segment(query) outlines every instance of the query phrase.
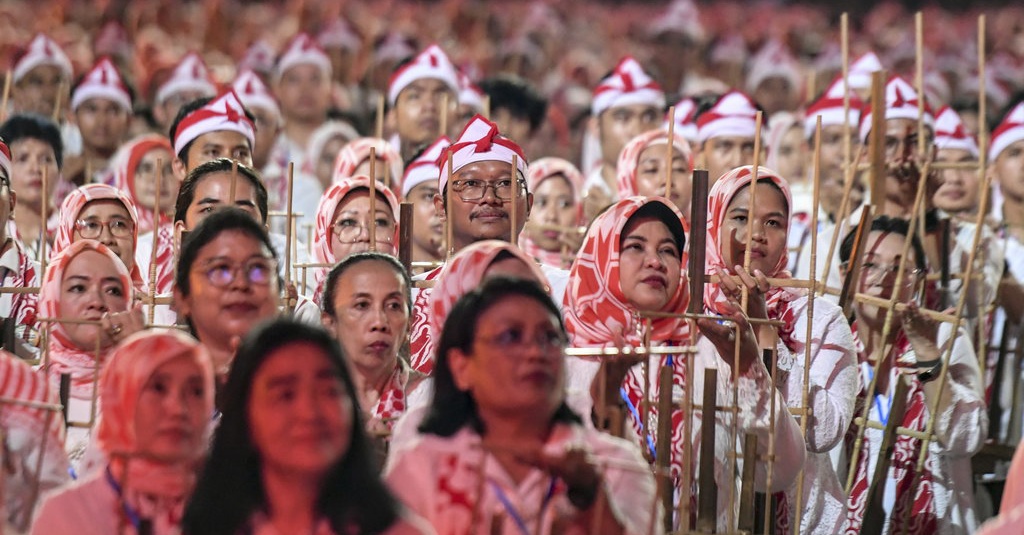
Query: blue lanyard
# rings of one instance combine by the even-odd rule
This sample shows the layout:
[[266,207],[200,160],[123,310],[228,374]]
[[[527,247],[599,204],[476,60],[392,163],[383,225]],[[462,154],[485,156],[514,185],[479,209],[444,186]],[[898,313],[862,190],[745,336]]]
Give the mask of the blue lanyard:
[[124,500],[122,489],[113,476],[109,464],[105,470],[107,481],[116,493],[122,506],[122,511],[127,519],[135,528],[137,533],[139,531],[141,522],[139,514],[128,504]]
[[[530,535],[530,531],[527,526],[525,521],[497,483],[490,479],[487,480],[498,498],[523,535]],[[556,483],[556,478],[552,477],[548,490],[541,505],[538,516],[543,517],[545,511],[554,494]]]
[[644,431],[645,428],[644,421],[640,414],[638,409],[630,400],[625,388],[620,388],[620,394],[627,408],[639,427],[640,433],[646,440],[649,451],[652,459],[656,458],[656,450],[654,441],[652,437]]
[[[887,425],[891,410],[892,402],[891,398],[887,403],[883,403],[881,394],[874,394],[874,402],[880,421],[883,425]],[[866,363],[862,364],[868,375],[868,380],[869,384],[873,377],[873,369]]]

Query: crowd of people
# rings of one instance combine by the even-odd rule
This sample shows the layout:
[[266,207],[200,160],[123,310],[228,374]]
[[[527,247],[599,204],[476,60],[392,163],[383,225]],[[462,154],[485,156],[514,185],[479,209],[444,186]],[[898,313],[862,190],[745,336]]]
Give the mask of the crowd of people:
[[[0,317],[0,436],[3,440],[0,533],[88,534],[625,533],[747,529],[739,497],[759,493],[778,533],[1010,534],[1024,512],[1024,449],[1012,461],[1002,452],[1020,442],[1024,245],[1024,12],[1014,7],[957,13],[928,9],[919,52],[907,11],[883,2],[841,27],[836,14],[814,6],[675,0],[666,4],[415,2],[137,2],[42,2],[35,11],[1,7],[0,56],[9,62],[0,112]],[[987,478],[1006,485],[980,485],[972,461],[984,455]]]

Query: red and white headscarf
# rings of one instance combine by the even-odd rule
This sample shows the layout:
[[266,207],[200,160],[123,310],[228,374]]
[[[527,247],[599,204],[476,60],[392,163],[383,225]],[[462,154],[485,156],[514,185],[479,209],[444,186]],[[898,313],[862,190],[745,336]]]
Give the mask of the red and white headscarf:
[[[61,206],[58,226],[51,252],[51,259],[73,244],[76,227],[76,223],[81,212],[89,202],[101,200],[116,200],[123,204],[135,228],[132,237],[133,246],[137,245],[138,229],[138,219],[137,210],[133,201],[125,192],[114,187],[104,184],[87,184],[72,191],[65,199]],[[141,288],[143,280],[138,266],[133,264],[130,270],[131,278],[136,288]],[[124,264],[119,258],[119,263]]]
[[245,110],[238,96],[232,89],[184,117],[174,133],[173,145],[175,154],[180,154],[186,145],[202,135],[216,131],[230,131],[237,132],[245,136],[251,146],[255,146],[255,124],[245,115]]
[[441,157],[451,142],[446,136],[441,136],[428,147],[414,160],[406,167],[401,186],[401,198],[406,198],[411,190],[422,183],[432,181],[436,185],[442,165]]
[[459,95],[459,85],[457,71],[446,53],[438,45],[432,44],[424,50],[411,61],[400,68],[390,78],[388,92],[389,105],[394,106],[400,93],[413,82],[422,79],[435,79],[445,83],[455,95]]
[[[521,147],[514,141],[501,135],[496,124],[478,114],[471,119],[455,142],[446,149],[442,156],[442,162],[446,162],[450,154],[452,159],[452,174],[458,173],[463,167],[473,163],[485,161],[494,161],[505,162],[511,165],[513,156],[517,157],[516,167],[522,178],[527,176],[527,159]],[[446,188],[448,180],[447,164],[445,163],[439,173],[439,190],[443,192]]]
[[[573,199],[576,209],[576,218],[573,222],[574,225],[580,223],[582,218],[582,207],[581,200],[584,178],[578,169],[569,161],[554,157],[546,157],[537,160],[530,165],[527,177],[528,190],[534,193],[545,180],[555,177],[563,177],[568,183],[572,191]],[[519,238],[519,246],[527,255],[536,259],[542,264],[562,268],[567,267],[561,251],[549,251],[542,248],[529,237],[529,233],[523,232]]]
[[[328,143],[337,138],[341,138],[343,142],[342,146],[346,145],[360,137],[355,128],[347,122],[338,120],[330,120],[323,123],[312,132],[306,145],[305,157],[302,166],[302,172],[315,177],[317,163]],[[336,161],[337,154],[334,154],[331,159]]]
[[[625,145],[619,155],[617,170],[618,198],[624,198],[639,195],[637,183],[637,172],[640,154],[649,147],[656,145],[668,145],[668,132],[660,129],[655,129],[636,136]],[[682,158],[686,161],[687,169],[693,171],[693,158],[688,141],[674,132],[673,146],[682,154]]]
[[734,90],[724,95],[709,109],[703,113],[697,118],[698,134],[698,142],[702,144],[711,138],[729,136],[754,138],[756,131],[756,119],[757,107],[751,98],[742,92]]
[[[707,268],[732,270],[734,266],[728,266],[722,256],[722,242],[727,238],[722,235],[728,207],[733,198],[744,188],[750,185],[753,179],[752,166],[742,166],[723,175],[711,188],[708,199],[706,248],[705,260]],[[783,287],[772,287],[765,296],[769,319],[785,321],[787,325],[780,330],[780,336],[791,348],[789,336],[795,324],[795,319],[789,312],[789,303],[803,294]],[[718,284],[707,283],[704,287],[704,302],[707,309],[714,313],[720,314],[725,312],[724,305],[728,300]],[[782,191],[788,210],[793,210],[789,184],[775,172],[761,165],[758,169],[758,180],[769,180]],[[764,274],[768,277],[779,278],[792,278],[791,273],[785,270],[789,256],[783,251],[776,265]]]
[[1014,143],[1024,139],[1024,102],[1016,105],[1003,119],[994,131],[993,130],[991,145],[989,149],[989,161],[994,162],[1001,152]]
[[[817,117],[821,117],[822,127],[833,125],[847,125],[854,129],[858,124],[863,103],[854,91],[848,91],[840,73],[833,81],[824,93],[806,109],[804,124],[804,133],[806,138],[810,139],[816,128]],[[844,106],[844,95],[847,91],[850,95],[845,99],[848,105]],[[844,120],[844,109],[848,106],[847,113]]]
[[387,166],[387,173],[391,183],[390,190],[396,194],[402,191],[401,183],[403,174],[403,161],[398,151],[394,148],[384,139],[369,137],[363,137],[351,140],[339,152],[335,160],[332,183],[336,184],[353,176],[358,167],[369,159],[371,147],[375,150],[376,158],[384,161]]
[[[912,119],[916,121],[919,116],[919,99],[919,95],[912,85],[902,78],[897,76],[890,76],[885,88],[885,120],[896,119]],[[872,121],[873,107],[872,103],[868,103],[862,110],[859,131],[861,142],[867,143]],[[934,128],[934,117],[926,99],[923,106],[924,113],[923,118],[924,126]]]
[[213,97],[217,92],[206,65],[199,55],[194,52],[190,52],[182,58],[169,77],[158,89],[154,101],[154,105],[159,105],[176,93],[187,91],[201,92],[204,97]]
[[946,106],[938,111],[935,124],[935,144],[938,149],[957,149],[966,151],[976,158],[979,154],[979,149],[974,137],[966,131],[960,116],[950,107]]
[[[682,228],[682,214],[670,201],[661,197],[630,197],[619,201],[600,214],[592,223],[570,272],[570,282],[566,292],[563,307],[567,329],[574,347],[599,347],[611,345],[620,335],[625,343],[639,345],[643,343],[638,332],[638,319],[634,317],[636,313],[621,289],[619,267],[622,233],[630,218],[642,207],[649,203],[661,203],[668,207],[678,218]],[[651,340],[656,342],[679,341],[689,336],[688,324],[681,318],[656,318],[651,320]],[[690,299],[685,268],[687,258],[684,253],[677,292],[662,311],[684,313]],[[664,222],[672,228],[675,222]]]
[[[163,214],[155,215],[152,206],[144,206],[139,201],[135,186],[135,176],[136,170],[143,157],[152,150],[159,149],[164,149],[173,155],[173,150],[166,136],[154,134],[144,134],[132,140],[121,146],[112,158],[112,165],[114,172],[114,188],[127,195],[134,205],[138,221],[136,235],[152,231],[158,218],[160,225],[173,223],[170,216]],[[168,175],[162,178],[166,181],[177,181],[176,177]]]
[[799,114],[786,111],[778,111],[770,117],[768,132],[765,141],[767,152],[765,163],[768,168],[776,168],[777,164],[779,152],[778,148],[781,143],[783,138],[788,134],[790,130],[796,127],[803,127],[804,123],[803,119]]
[[[363,175],[345,179],[331,186],[322,196],[317,210],[313,252],[317,263],[328,264],[334,264],[341,259],[336,258],[332,250],[332,227],[336,211],[347,195],[353,191],[364,190],[369,191],[371,184],[370,179]],[[387,204],[396,220],[396,234],[394,238],[397,244],[399,215],[400,209],[399,202],[395,195],[381,183],[377,180],[376,191],[387,199]],[[323,291],[323,282],[329,272],[329,268],[315,268],[316,288],[313,301],[320,304]]]
[[[101,348],[99,354],[99,367],[96,362],[97,358],[96,348],[78,348],[71,340],[60,322],[49,323],[50,336],[48,350],[50,364],[46,372],[50,379],[54,389],[58,386],[60,375],[67,373],[71,375],[71,396],[80,399],[92,400],[94,377],[102,367],[111,348]],[[95,251],[109,258],[115,269],[114,275],[118,277],[123,287],[126,310],[131,307],[134,299],[134,288],[129,273],[120,260],[108,247],[94,240],[81,240],[71,244],[52,258],[44,276],[39,301],[39,311],[42,316],[48,318],[63,318],[60,307],[64,274],[71,261],[83,251]]]
[[279,58],[275,70],[275,76],[279,80],[285,71],[299,65],[313,65],[325,73],[326,77],[330,78],[332,70],[330,59],[318,43],[305,33],[301,33],[292,38]]
[[73,73],[72,65],[68,57],[59,45],[47,36],[41,33],[36,35],[26,48],[23,55],[17,59],[11,72],[13,82],[17,82],[32,70],[40,66],[56,66],[66,78],[70,78]]
[[139,398],[151,377],[164,364],[180,357],[186,357],[199,369],[202,379],[202,410],[204,415],[213,416],[215,387],[213,365],[205,347],[189,335],[173,329],[141,331],[127,338],[111,352],[101,374],[99,386],[100,413],[96,428],[96,441],[99,448],[116,466],[122,481],[121,496],[142,518],[148,518],[158,523],[179,524],[187,497],[194,486],[196,474],[196,463],[202,458],[202,452],[197,452],[197,458],[183,463],[164,463],[140,455],[136,432],[136,414]]
[[660,86],[643,68],[632,56],[625,56],[618,64],[610,75],[602,80],[594,90],[591,106],[591,114],[596,117],[609,108],[641,104],[653,106],[662,109],[665,105],[665,94]]
[[74,90],[70,104],[70,109],[75,110],[88,99],[101,98],[112,101],[129,113],[132,109],[132,103],[130,94],[121,76],[109,58],[104,57],[99,59],[90,71],[84,76],[79,84]]

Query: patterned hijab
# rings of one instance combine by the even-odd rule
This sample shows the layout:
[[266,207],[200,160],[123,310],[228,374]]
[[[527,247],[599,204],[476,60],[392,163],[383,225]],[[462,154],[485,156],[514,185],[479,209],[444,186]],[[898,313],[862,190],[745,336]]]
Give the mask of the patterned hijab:
[[[316,263],[333,265],[339,261],[335,256],[332,250],[332,226],[338,207],[350,193],[360,190],[370,191],[370,178],[360,175],[338,181],[325,191],[320,201],[316,215],[313,253]],[[396,223],[396,234],[393,238],[396,245],[398,240],[399,201],[393,192],[378,181],[376,185],[376,192],[387,199],[387,205],[390,209]],[[316,290],[314,296],[314,302],[319,304],[322,294],[322,285],[330,268],[315,268]]]
[[[133,139],[121,147],[113,157],[112,165],[114,172],[114,187],[127,195],[135,205],[137,213],[137,234],[142,234],[152,231],[158,219],[159,225],[172,224],[172,217],[166,214],[155,215],[152,206],[144,206],[139,201],[135,186],[136,178],[136,170],[143,157],[149,152],[156,149],[164,149],[169,153],[173,154],[172,148],[168,140],[165,136],[153,134],[146,134]],[[174,176],[164,176],[163,181],[178,181]]]
[[[668,140],[668,133],[661,129],[655,129],[636,136],[625,145],[620,153],[617,165],[617,181],[619,198],[624,198],[639,195],[637,183],[637,172],[639,164],[639,158],[642,152],[653,145],[666,145]],[[693,157],[688,141],[677,133],[673,133],[673,146],[687,162],[687,169],[693,170]]]
[[368,137],[354,139],[345,145],[339,152],[335,161],[332,183],[336,184],[345,179],[352,177],[359,166],[370,157],[370,149],[374,147],[376,157],[384,161],[388,168],[386,171],[390,180],[389,188],[396,196],[400,196],[402,189],[401,185],[404,169],[402,158],[396,149],[383,139]]
[[[125,311],[133,304],[134,290],[130,275],[119,258],[106,246],[94,240],[81,240],[71,244],[53,257],[45,272],[40,294],[39,311],[42,316],[48,318],[62,318],[60,307],[62,288],[65,271],[73,259],[79,254],[85,251],[94,251],[108,257],[112,262],[124,288]],[[99,369],[96,362],[97,357],[95,348],[80,348],[74,345],[60,322],[49,323],[50,340],[48,345],[50,364],[47,371],[55,385],[62,373],[71,374],[71,396],[91,400],[95,375]],[[110,348],[100,348],[99,359],[101,367]]]
[[[572,191],[574,202],[577,212],[574,224],[578,224],[582,217],[582,207],[581,198],[584,179],[581,173],[573,164],[566,160],[554,157],[547,157],[536,160],[529,165],[527,176],[527,189],[535,194],[541,183],[550,178],[561,177],[567,181]],[[536,259],[543,264],[561,268],[567,267],[561,251],[550,251],[543,249],[530,238],[528,232],[522,232],[519,239],[519,246],[527,255]],[[571,255],[576,251],[570,251]]]
[[[718,269],[733,268],[727,265],[721,254],[723,239],[722,232],[727,214],[727,208],[737,194],[749,185],[753,179],[752,166],[744,166],[732,170],[721,177],[710,190],[708,199],[706,255],[706,267]],[[758,181],[770,180],[782,193],[788,208],[791,204],[790,188],[786,180],[770,169],[760,165],[758,172]],[[726,302],[726,298],[718,284],[705,284],[704,303],[714,313],[722,313],[722,304]],[[801,295],[785,288],[773,287],[766,296],[769,311],[781,300],[790,301]],[[783,252],[776,265],[764,276],[778,278],[792,278],[791,273],[785,270],[789,257]]]
[[[137,246],[139,227],[137,211],[135,204],[125,192],[105,184],[87,184],[75,190],[64,199],[59,214],[59,222],[56,235],[50,255],[52,259],[72,244],[76,227],[76,222],[81,212],[89,202],[101,200],[117,200],[124,206],[135,228],[132,235],[133,246]],[[130,272],[131,279],[135,287],[141,289],[143,281],[139,267],[133,262]]]
[[[563,310],[572,345],[576,347],[608,346],[620,335],[627,344],[642,344],[639,331],[639,319],[634,317],[636,313],[621,290],[619,267],[622,233],[630,218],[642,207],[650,203],[661,203],[677,217],[670,221],[663,221],[673,233],[683,233],[682,215],[670,201],[661,197],[642,197],[637,196],[620,200],[607,209],[593,221],[570,273],[570,281],[566,292]],[[679,340],[688,336],[689,330],[686,321],[681,318],[657,318],[651,320],[651,341]],[[662,312],[683,313],[689,303],[688,278],[685,269],[687,256],[684,251],[678,289]]]

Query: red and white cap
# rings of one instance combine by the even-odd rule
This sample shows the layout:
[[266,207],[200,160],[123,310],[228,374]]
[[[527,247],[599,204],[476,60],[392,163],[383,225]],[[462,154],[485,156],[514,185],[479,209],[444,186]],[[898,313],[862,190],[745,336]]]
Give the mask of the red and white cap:
[[412,60],[393,73],[389,81],[388,100],[391,105],[395,104],[400,93],[409,85],[415,81],[422,79],[437,79],[444,83],[457,95],[460,91],[457,71],[446,53],[438,45],[434,44],[428,47]]
[[709,109],[697,118],[698,142],[702,144],[711,138],[724,136],[747,137],[754,138],[756,131],[756,121],[757,107],[751,98],[740,91],[732,90],[724,95]]
[[49,65],[58,67],[65,76],[70,78],[73,72],[72,65],[67,55],[57,43],[45,35],[40,33],[30,42],[24,53],[16,62],[12,70],[13,81],[17,82],[33,69],[40,66]]
[[[905,80],[898,76],[890,76],[885,88],[885,120],[898,119],[918,119],[920,98],[916,90]],[[872,121],[872,113],[873,103],[869,103],[862,108],[859,131],[861,143],[867,143]],[[924,99],[924,109],[923,121],[925,126],[934,128],[934,118],[926,99]]]
[[869,89],[871,85],[871,78],[873,73],[884,69],[879,58],[874,52],[867,52],[861,56],[850,65],[848,73],[848,82],[851,88],[856,90],[865,89]]
[[807,138],[813,137],[816,126],[817,116],[821,117],[823,127],[833,125],[848,125],[852,128],[857,128],[863,103],[854,91],[849,91],[848,102],[848,113],[844,119],[844,94],[848,92],[841,74],[836,77],[822,96],[808,106],[805,114],[804,125],[804,133]]
[[423,151],[421,155],[411,162],[406,169],[402,181],[402,198],[406,198],[411,190],[420,184],[430,181],[436,181],[444,164],[441,157],[451,143],[449,138],[442,136]]
[[167,81],[160,86],[155,97],[155,104],[158,105],[177,92],[190,91],[201,92],[203,97],[208,97],[216,95],[216,88],[210,76],[208,68],[202,59],[195,52],[191,52],[182,58]]
[[236,94],[241,103],[247,108],[261,108],[270,110],[280,118],[280,109],[276,100],[271,92],[259,76],[251,70],[243,70],[232,83],[232,89]]
[[1016,105],[1003,119],[992,134],[988,157],[990,161],[994,161],[1004,149],[1016,142],[1024,139],[1024,101]]
[[766,43],[751,59],[751,66],[747,78],[747,89],[752,92],[756,90],[761,83],[770,78],[784,78],[790,85],[790,91],[801,91],[801,73],[796,60],[785,45],[780,41],[773,39]]
[[74,90],[70,104],[71,109],[76,110],[84,101],[95,98],[103,98],[113,101],[129,112],[132,110],[132,103],[130,94],[119,73],[109,58],[102,57],[82,79],[80,83]]
[[955,110],[947,106],[941,109],[937,114],[935,122],[935,144],[938,149],[956,149],[968,151],[975,159],[979,154],[979,149],[974,137],[966,131],[960,117]]
[[249,46],[238,66],[239,70],[250,70],[261,73],[271,73],[274,68],[276,51],[264,40],[258,40]]
[[246,116],[245,109],[235,92],[231,90],[189,114],[180,122],[174,136],[173,142],[175,154],[180,154],[186,145],[202,135],[217,131],[230,131],[237,132],[246,137],[251,146],[255,145],[255,127],[252,121]]
[[657,36],[666,33],[677,33],[687,36],[697,42],[702,42],[705,37],[705,31],[700,18],[700,14],[696,4],[693,0],[674,0],[663,12],[652,21],[647,31],[649,36]]
[[336,48],[354,52],[358,51],[361,48],[362,40],[355,32],[349,23],[344,19],[339,17],[323,28],[317,35],[316,40],[319,45],[325,49]]
[[11,171],[12,165],[11,158],[11,153],[8,145],[0,138],[0,170],[2,170],[9,183],[11,179]]
[[[691,143],[696,143],[698,136],[698,130],[694,118],[697,109],[696,102],[691,98],[685,98],[674,104],[674,119],[675,123],[673,131]],[[667,131],[667,122],[669,118],[666,115],[666,121],[665,128]]]
[[642,67],[633,57],[627,56],[621,60],[611,74],[600,82],[594,91],[591,107],[592,115],[597,116],[609,108],[629,105],[642,104],[663,108],[666,101],[664,92],[660,86]]
[[483,112],[483,102],[484,92],[476,84],[475,85],[465,73],[459,71],[458,75],[459,87],[458,101],[460,105],[468,106],[478,112]]
[[517,169],[525,180],[527,172],[527,160],[520,146],[515,142],[501,135],[496,124],[478,114],[473,117],[466,126],[457,140],[445,150],[442,156],[442,164],[439,170],[439,190],[443,192],[446,187],[448,179],[447,159],[450,153],[452,160],[452,174],[456,173],[465,166],[476,162],[491,161],[505,162],[511,165],[513,156],[517,156]]
[[275,69],[275,76],[279,79],[288,70],[299,65],[312,65],[322,70],[329,77],[332,72],[332,66],[329,58],[322,48],[306,33],[301,33],[292,38],[278,59]]

